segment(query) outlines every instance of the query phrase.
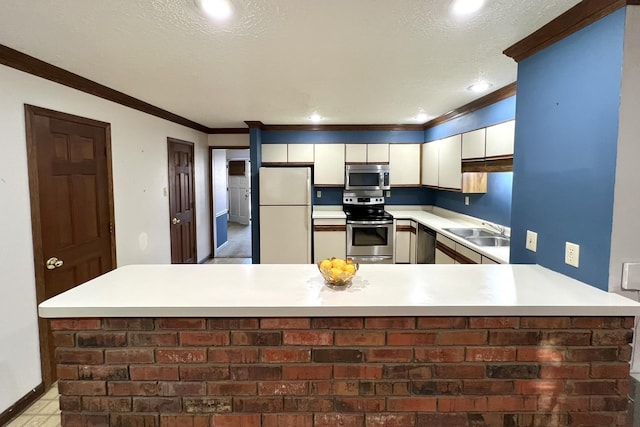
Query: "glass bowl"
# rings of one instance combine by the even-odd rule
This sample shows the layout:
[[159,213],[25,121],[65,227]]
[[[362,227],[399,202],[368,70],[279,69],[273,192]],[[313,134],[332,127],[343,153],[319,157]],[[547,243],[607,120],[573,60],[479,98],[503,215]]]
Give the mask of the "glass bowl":
[[[323,265],[327,260],[320,261],[317,265],[319,270],[325,281],[328,285],[340,287],[341,286],[345,286],[349,284],[356,273],[359,267],[358,263],[354,262],[350,257],[345,260],[339,260],[344,262],[344,265],[353,265],[353,271],[346,271],[339,266],[335,268],[327,267]],[[338,258],[333,257],[328,260],[335,266],[334,260]],[[342,264],[339,261],[338,264]]]

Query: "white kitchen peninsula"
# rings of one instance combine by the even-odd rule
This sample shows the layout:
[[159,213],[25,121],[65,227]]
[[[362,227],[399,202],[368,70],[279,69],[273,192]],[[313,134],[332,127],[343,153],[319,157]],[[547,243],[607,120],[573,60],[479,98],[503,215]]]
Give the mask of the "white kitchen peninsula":
[[443,419],[457,425],[470,418],[487,425],[569,425],[569,421],[595,419],[607,426],[626,426],[629,365],[634,316],[640,315],[640,304],[615,294],[607,293],[536,265],[362,265],[351,286],[339,291],[325,285],[315,265],[134,265],[122,267],[40,304],[40,316],[50,319],[56,345],[62,426],[89,425],[339,425],[410,425],[442,425]]

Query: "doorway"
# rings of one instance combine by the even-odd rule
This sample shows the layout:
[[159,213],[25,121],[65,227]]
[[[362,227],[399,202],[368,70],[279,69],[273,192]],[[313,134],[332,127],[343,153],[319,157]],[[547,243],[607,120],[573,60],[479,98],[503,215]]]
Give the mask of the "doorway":
[[251,167],[248,148],[215,148],[211,147],[212,207],[213,216],[212,220],[214,256],[210,263],[251,263],[252,249],[251,226]]
[[[28,105],[25,105],[27,146],[37,304],[111,270],[116,267],[113,196],[111,162],[110,124]],[[38,322],[40,342],[42,374],[45,388],[49,387],[57,380],[53,338],[48,320],[40,318]]]

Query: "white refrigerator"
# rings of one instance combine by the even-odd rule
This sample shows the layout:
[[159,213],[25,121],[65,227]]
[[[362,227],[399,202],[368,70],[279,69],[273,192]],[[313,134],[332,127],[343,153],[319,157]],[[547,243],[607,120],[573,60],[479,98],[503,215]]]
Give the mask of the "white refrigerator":
[[307,167],[261,167],[259,171],[260,239],[260,264],[307,264],[312,262],[311,253],[312,222],[311,217],[311,169]]

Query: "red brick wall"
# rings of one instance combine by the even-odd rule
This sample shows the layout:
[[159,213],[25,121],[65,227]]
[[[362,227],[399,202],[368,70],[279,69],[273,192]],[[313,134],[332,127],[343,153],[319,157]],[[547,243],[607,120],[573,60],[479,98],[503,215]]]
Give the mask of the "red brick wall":
[[422,317],[360,318],[269,318],[233,319],[213,318],[59,319],[51,321],[56,347],[63,426],[257,427],[294,426],[398,427],[407,426],[626,426],[627,396],[633,317]]

